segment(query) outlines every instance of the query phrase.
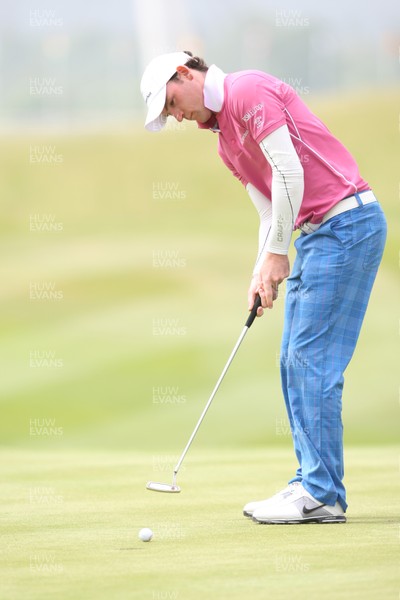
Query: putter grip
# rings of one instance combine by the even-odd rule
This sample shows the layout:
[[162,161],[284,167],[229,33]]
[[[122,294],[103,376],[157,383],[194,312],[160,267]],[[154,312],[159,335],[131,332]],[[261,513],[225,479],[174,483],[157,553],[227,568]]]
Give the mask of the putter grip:
[[257,293],[253,307],[247,320],[245,324],[245,327],[250,328],[255,319],[257,315],[257,310],[261,305],[261,299],[259,295]]

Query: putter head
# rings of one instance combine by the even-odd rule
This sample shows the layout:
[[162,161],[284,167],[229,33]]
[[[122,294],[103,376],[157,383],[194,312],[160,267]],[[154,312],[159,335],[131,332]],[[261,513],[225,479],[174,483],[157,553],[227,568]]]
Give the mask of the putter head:
[[179,493],[181,490],[180,486],[163,483],[149,481],[146,486],[146,489],[153,491],[163,492],[168,493]]

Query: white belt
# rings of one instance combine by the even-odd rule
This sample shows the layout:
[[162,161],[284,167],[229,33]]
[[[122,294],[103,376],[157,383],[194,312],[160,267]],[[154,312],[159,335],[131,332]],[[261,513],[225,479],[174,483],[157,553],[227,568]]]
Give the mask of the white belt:
[[308,234],[312,233],[318,230],[320,226],[333,217],[345,212],[359,207],[361,201],[361,205],[365,205],[378,201],[371,189],[357,194],[359,201],[358,201],[356,196],[351,196],[342,200],[332,207],[323,217],[321,223],[315,224],[308,222],[303,223],[300,227],[300,229],[303,233]]

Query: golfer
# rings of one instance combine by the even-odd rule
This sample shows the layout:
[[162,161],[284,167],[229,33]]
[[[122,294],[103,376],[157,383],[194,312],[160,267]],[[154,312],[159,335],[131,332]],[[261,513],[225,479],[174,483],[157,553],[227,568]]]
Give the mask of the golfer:
[[[146,128],[151,131],[161,131],[170,115],[180,122],[184,119],[197,121],[200,128],[208,129],[218,135],[218,152],[225,164],[246,189],[260,216],[258,253],[248,290],[248,301],[250,310],[258,292],[262,302],[258,316],[267,308],[271,309],[278,294],[278,285],[287,278],[284,325],[280,360],[282,389],[299,467],[284,489],[270,498],[245,504],[244,514],[261,523],[345,522],[347,505],[344,483],[342,408],[343,374],[353,354],[383,251],[386,237],[386,221],[381,208],[370,186],[360,175],[355,160],[348,151],[307,107],[292,87],[265,72],[249,70],[226,74],[215,65],[208,67],[202,59],[187,52],[174,52],[154,58],[143,73],[141,91],[147,106]],[[297,254],[291,273],[287,254],[294,229],[300,231],[295,244]]]

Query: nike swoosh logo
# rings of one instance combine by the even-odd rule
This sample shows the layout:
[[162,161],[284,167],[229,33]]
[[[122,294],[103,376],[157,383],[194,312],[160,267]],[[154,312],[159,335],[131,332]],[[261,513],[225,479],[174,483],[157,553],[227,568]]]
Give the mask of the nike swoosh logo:
[[309,514],[316,510],[325,506],[326,506],[326,504],[323,504],[316,506],[312,508],[307,508],[305,505],[302,510],[303,514]]

